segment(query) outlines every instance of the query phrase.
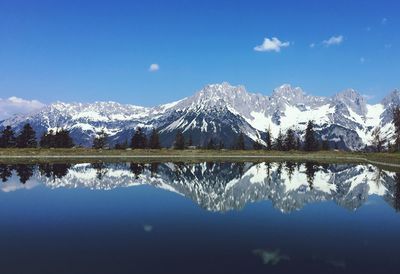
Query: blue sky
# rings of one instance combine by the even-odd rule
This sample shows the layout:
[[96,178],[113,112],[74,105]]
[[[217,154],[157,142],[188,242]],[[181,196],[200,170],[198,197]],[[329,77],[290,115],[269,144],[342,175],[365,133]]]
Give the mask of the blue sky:
[[[372,102],[377,101],[392,90],[400,87],[400,19],[398,15],[400,8],[398,1],[295,1],[135,1],[36,1],[2,0],[0,4],[0,98],[17,97],[49,103],[57,100],[89,102],[107,100],[150,106],[169,102],[192,94],[207,84],[227,81],[233,84],[244,84],[249,91],[270,94],[272,89],[284,83],[300,86],[308,93],[315,95],[331,95],[350,86],[371,97]],[[262,46],[265,38],[271,39],[266,43]]]

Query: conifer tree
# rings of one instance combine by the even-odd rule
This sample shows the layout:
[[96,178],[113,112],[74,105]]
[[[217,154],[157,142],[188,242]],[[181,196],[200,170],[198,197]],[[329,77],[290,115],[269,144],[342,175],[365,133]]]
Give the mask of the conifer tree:
[[241,132],[238,137],[236,145],[236,149],[241,150],[245,150],[245,145],[244,136],[242,132]]
[[39,146],[42,148],[47,148],[54,147],[54,143],[53,138],[54,140],[54,134],[53,130],[48,131],[50,132],[43,132],[43,133],[39,141]]
[[175,139],[174,148],[176,149],[183,150],[185,147],[185,139],[183,133],[181,131],[177,131]]
[[253,144],[253,149],[256,150],[260,150],[264,147],[263,146],[259,141],[254,141]]
[[193,143],[192,134],[189,135],[188,146],[193,146]]
[[328,151],[329,149],[330,151],[330,145],[328,140],[327,139],[323,139],[321,142],[321,146],[322,150]]
[[218,147],[220,150],[223,149],[224,149],[224,144],[222,140],[220,140]]
[[99,131],[93,141],[93,148],[98,149],[102,149],[106,147],[107,145],[108,140],[108,135],[103,128],[100,132]]
[[275,142],[274,146],[276,150],[281,151],[283,150],[283,136],[281,130],[280,130],[276,139],[275,138]]
[[334,143],[334,148],[335,150],[339,150],[339,145],[337,141]]
[[36,135],[35,137],[36,133],[35,132],[29,123],[26,123],[16,139],[16,144],[18,148],[34,148],[37,146]]
[[40,147],[47,148],[70,148],[74,146],[73,140],[70,136],[69,130],[63,129],[59,130],[57,130],[55,134],[53,130],[51,130],[47,133],[44,133],[41,137],[39,144],[40,144]]
[[115,144],[115,147],[113,148],[120,150],[127,149],[128,147],[128,141],[126,140],[123,142],[122,142]]
[[149,147],[152,149],[159,149],[161,148],[159,138],[159,134],[157,130],[155,129],[153,129],[151,134],[150,136],[149,143]]
[[215,149],[215,146],[213,138],[211,138],[208,143],[207,145],[207,149],[211,150]]
[[301,140],[299,136],[297,136],[296,141],[296,150],[300,150],[301,148]]
[[134,149],[143,149],[147,147],[147,140],[146,136],[140,127],[138,127],[135,132],[132,138],[131,143],[131,147]]
[[54,137],[54,147],[59,148],[70,148],[74,146],[74,144],[72,139],[70,136],[69,131],[65,129],[62,129],[57,131]]
[[272,148],[272,144],[271,133],[270,126],[266,132],[266,140],[265,138],[266,148],[267,150],[271,150]]
[[318,145],[315,136],[314,125],[312,121],[308,121],[308,122],[305,134],[304,146],[304,150],[307,151],[314,151],[318,149]]
[[294,131],[292,129],[288,129],[286,133],[285,139],[284,142],[284,149],[288,151],[296,148],[296,137]]
[[12,126],[6,126],[6,128],[1,132],[0,137],[0,147],[5,148],[15,147],[16,145],[16,139],[15,134],[11,127]]

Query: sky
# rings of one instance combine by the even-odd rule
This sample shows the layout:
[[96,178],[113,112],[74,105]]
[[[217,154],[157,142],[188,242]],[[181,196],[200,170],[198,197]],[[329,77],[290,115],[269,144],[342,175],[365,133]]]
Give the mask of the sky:
[[310,1],[255,1],[225,0],[179,1],[101,1],[1,0],[0,5],[0,108],[12,111],[16,101],[20,100],[23,107],[50,103],[55,101],[74,102],[114,101],[138,105],[151,106],[174,101],[193,94],[207,84],[226,81],[234,85],[244,85],[248,91],[270,95],[273,89],[285,83],[302,87],[308,94],[330,96],[346,88],[354,88],[374,103],[396,88],[400,88],[400,18],[398,14],[400,3],[396,1],[347,1],[342,0]]

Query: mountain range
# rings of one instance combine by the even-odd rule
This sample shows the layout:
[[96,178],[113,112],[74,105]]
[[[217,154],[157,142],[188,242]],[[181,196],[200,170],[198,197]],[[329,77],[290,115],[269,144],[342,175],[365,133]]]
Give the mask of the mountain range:
[[394,90],[378,104],[368,104],[364,96],[352,89],[345,90],[330,97],[313,96],[305,93],[301,88],[285,84],[275,89],[270,96],[247,92],[243,86],[235,86],[225,83],[208,85],[190,97],[174,102],[154,107],[144,107],[113,102],[77,103],[67,103],[59,102],[53,103],[29,114],[17,115],[0,122],[0,129],[10,125],[18,132],[25,123],[31,123],[39,138],[43,132],[53,129],[64,128],[69,130],[76,145],[90,146],[97,132],[103,129],[108,133],[110,145],[130,140],[136,127],[140,127],[148,134],[152,128],[158,128],[162,147],[172,147],[177,132],[182,131],[187,138],[191,134],[194,145],[205,146],[211,138],[217,142],[222,141],[226,147],[233,146],[240,131],[244,134],[246,147],[250,147],[255,140],[263,144],[267,128],[271,130],[272,137],[276,138],[280,131],[284,132],[291,127],[299,137],[303,138],[306,125],[309,120],[314,121],[318,139],[327,139],[332,147],[351,150],[361,150],[372,143],[372,131],[379,126],[383,139],[390,140],[395,132],[392,122],[392,109],[400,104],[400,90]]

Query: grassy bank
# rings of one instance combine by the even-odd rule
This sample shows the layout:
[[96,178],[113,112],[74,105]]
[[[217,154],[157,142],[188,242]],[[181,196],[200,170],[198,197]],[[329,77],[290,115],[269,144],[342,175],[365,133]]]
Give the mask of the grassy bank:
[[81,148],[67,149],[41,149],[0,149],[0,162],[5,162],[16,161],[21,162],[66,161],[71,161],[82,162],[91,160],[118,161],[139,161],[143,162],[156,161],[162,162],[169,161],[221,161],[225,160],[234,161],[285,161],[289,160],[298,161],[306,161],[306,160],[330,163],[337,162],[349,162],[356,163],[369,161],[388,165],[391,166],[400,166],[400,153],[371,153],[332,151],[307,152],[299,151],[291,151],[287,152],[279,151],[249,150],[175,150],[168,149],[152,150],[98,150]]

